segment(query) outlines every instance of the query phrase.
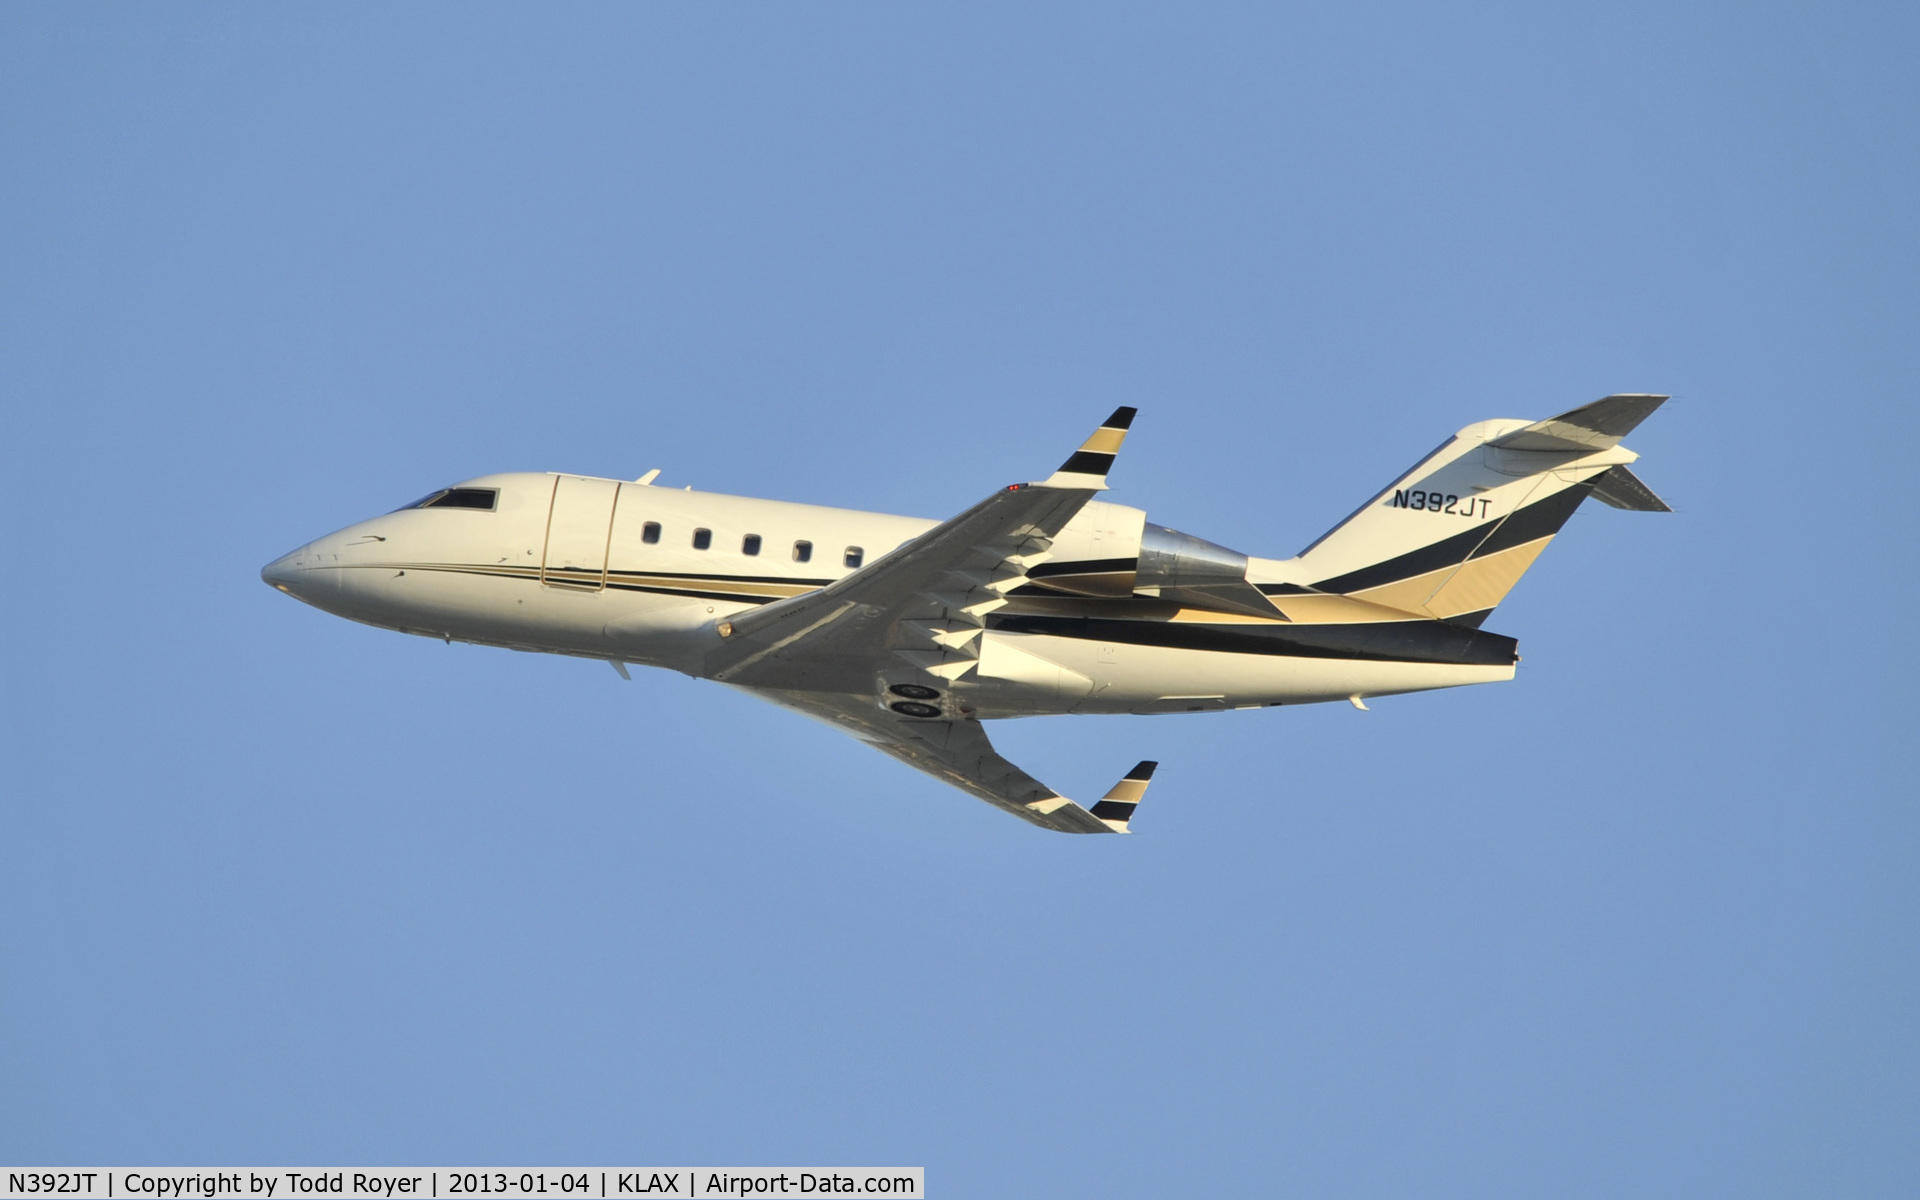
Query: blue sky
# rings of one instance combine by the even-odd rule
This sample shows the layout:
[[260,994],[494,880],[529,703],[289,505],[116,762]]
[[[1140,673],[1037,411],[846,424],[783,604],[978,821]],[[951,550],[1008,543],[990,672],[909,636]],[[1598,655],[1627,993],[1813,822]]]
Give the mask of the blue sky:
[[[1920,111],[1914,11],[1905,5],[653,7],[10,6],[0,10],[0,367],[11,569],[5,573],[5,789],[0,801],[0,1160],[20,1164],[924,1164],[934,1196],[1161,1196],[1169,1188],[1323,1196],[1911,1195],[1920,1184],[1920,819],[1915,818],[1913,450]],[[1164,763],[1131,839],[1049,837],[791,714],[683,677],[413,639],[329,618],[260,586],[267,559],[448,482],[495,470],[564,470],[937,517],[1050,468],[1117,403],[1141,408],[1112,498],[1247,553],[1291,555],[1454,428],[1644,389],[1677,397],[1632,439],[1676,516],[1584,510],[1487,626],[1522,640],[1514,683],[1337,708],[997,724],[1001,748],[1068,795],[1095,795],[1140,756]]]

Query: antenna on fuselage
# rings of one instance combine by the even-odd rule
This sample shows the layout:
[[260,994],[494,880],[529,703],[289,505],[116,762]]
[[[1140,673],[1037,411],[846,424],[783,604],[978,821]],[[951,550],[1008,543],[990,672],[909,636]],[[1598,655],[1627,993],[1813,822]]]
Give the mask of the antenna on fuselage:
[[638,485],[645,486],[651,486],[653,482],[661,473],[661,469],[657,468],[648,471],[635,481]]

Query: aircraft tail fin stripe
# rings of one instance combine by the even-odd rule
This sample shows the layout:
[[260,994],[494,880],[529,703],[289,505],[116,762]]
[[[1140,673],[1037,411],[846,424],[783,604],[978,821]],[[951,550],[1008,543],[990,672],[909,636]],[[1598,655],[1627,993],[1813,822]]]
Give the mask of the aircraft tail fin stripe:
[[1556,534],[1572,516],[1590,488],[1585,484],[1576,484],[1524,507],[1493,524],[1493,529],[1479,526],[1387,560],[1312,584],[1314,590],[1344,594],[1362,592],[1493,554]]

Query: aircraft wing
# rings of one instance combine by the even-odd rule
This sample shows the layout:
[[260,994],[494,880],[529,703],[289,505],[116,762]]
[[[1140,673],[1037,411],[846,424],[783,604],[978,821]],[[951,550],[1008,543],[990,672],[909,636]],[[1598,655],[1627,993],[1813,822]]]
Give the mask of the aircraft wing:
[[[905,703],[926,710],[917,716],[888,709],[876,693],[877,677],[924,677],[931,699],[976,664],[986,616],[1006,604],[1005,594],[1026,582],[1028,570],[1049,558],[1053,538],[1100,490],[1136,410],[1122,406],[1047,481],[1004,488],[862,569],[826,587],[736,615],[718,627],[724,642],[707,656],[704,675],[821,719],[928,773],[1044,828],[1081,833],[1123,832],[1146,776],[1125,781],[1091,811],[1057,794],[996,753],[979,722],[953,707]],[[1133,800],[1115,799],[1131,787]]]
[[1040,827],[1066,833],[1127,833],[1130,820],[1158,764],[1144,760],[1089,809],[1051,790],[995,751],[980,722],[972,719],[938,720],[902,719],[878,707],[869,696],[752,688],[755,695],[828,723],[905,763]]
[[872,694],[876,666],[906,664],[927,673],[940,686],[973,667],[986,615],[1006,604],[1005,594],[1026,581],[1026,571],[1049,558],[1052,539],[1100,490],[1136,410],[1122,406],[1046,482],[1011,485],[832,585],[744,612],[718,626],[724,643],[706,657],[706,677],[745,687]]

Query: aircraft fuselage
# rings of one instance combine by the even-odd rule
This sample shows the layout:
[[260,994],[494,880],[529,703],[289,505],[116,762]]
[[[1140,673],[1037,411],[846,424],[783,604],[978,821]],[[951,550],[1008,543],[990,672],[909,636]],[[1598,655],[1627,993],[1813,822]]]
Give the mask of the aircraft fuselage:
[[[825,587],[936,527],[933,520],[667,488],[565,474],[510,473],[487,476],[457,485],[475,507],[409,507],[350,526],[289,553],[262,570],[267,583],[316,607],[366,624],[447,640],[661,667],[700,677],[729,620],[769,602]],[[1329,643],[1323,625],[1300,625],[1101,586],[1097,571],[1138,557],[1142,513],[1116,504],[1090,503],[1060,536],[1088,569],[1076,576],[1071,555],[1050,565],[1071,592],[1034,583],[1018,588],[987,621],[976,668],[950,684],[960,714],[980,718],[1071,713],[1169,713],[1337,700],[1509,679],[1515,670],[1510,639],[1393,614],[1434,644],[1385,652],[1349,637]],[[879,706],[899,702],[885,672],[858,665],[853,670]],[[1130,553],[1102,556],[1101,533],[1114,549],[1131,536]],[[1378,643],[1381,621],[1336,627],[1361,628]]]

